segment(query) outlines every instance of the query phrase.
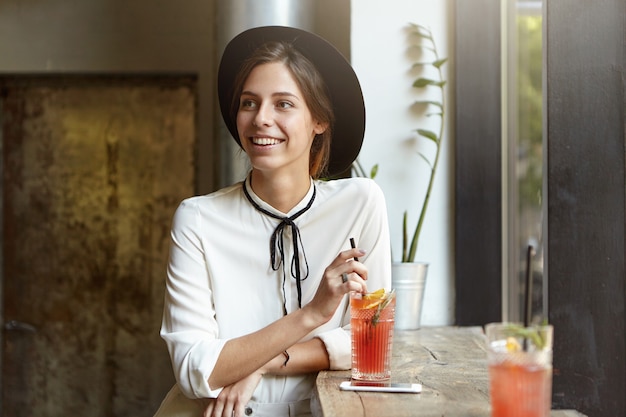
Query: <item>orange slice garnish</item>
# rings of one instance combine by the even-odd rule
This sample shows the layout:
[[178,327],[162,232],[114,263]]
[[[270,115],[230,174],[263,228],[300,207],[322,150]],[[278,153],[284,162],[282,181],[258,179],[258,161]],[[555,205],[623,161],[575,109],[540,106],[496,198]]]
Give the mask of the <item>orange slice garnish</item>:
[[386,289],[382,288],[370,293],[363,295],[363,300],[367,300],[370,303],[366,303],[363,308],[366,309],[371,309],[376,307],[383,301],[385,294],[385,290]]
[[371,293],[368,293],[363,295],[363,299],[371,300],[372,299],[380,299],[385,293],[385,289],[383,288],[381,288]]
[[512,337],[508,337],[506,340],[506,345],[505,345],[507,352],[516,352],[521,350],[521,347],[519,343],[516,339]]

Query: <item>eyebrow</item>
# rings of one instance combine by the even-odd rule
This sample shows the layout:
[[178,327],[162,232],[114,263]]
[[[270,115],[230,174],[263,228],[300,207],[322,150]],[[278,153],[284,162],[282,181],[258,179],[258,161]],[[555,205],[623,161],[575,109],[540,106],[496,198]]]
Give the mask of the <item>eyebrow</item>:
[[[278,92],[272,93],[272,97],[276,97],[287,96],[292,97],[298,100],[301,100],[299,96],[290,92],[286,91],[282,92]],[[259,95],[251,91],[245,90],[246,91],[242,91],[241,96],[251,96],[258,97]]]

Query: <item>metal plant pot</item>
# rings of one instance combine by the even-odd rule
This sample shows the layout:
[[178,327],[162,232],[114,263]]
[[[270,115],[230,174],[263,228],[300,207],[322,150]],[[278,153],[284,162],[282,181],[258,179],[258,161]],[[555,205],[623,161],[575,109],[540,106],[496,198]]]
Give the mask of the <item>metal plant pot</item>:
[[414,330],[420,328],[423,300],[428,268],[428,263],[418,262],[409,263],[399,262],[394,262],[392,266],[392,287],[396,292],[396,301],[395,328],[403,330]]

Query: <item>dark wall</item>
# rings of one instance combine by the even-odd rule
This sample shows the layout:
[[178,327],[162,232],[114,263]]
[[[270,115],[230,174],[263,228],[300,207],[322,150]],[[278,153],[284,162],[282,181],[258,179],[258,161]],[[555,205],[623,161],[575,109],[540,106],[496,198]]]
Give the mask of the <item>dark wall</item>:
[[502,307],[501,294],[502,259],[501,172],[502,149],[501,144],[500,57],[500,9],[498,0],[460,0],[455,3],[456,33],[455,77],[456,87],[455,167],[455,245],[456,291],[455,322],[459,325],[480,325],[500,320]]
[[[622,0],[599,0],[591,2],[576,2],[569,0],[544,0],[544,119],[545,163],[544,195],[546,250],[544,269],[548,282],[549,320],[555,327],[553,404],[555,408],[574,408],[594,417],[626,416],[626,308],[625,239],[626,235],[625,106],[626,3]],[[481,324],[500,319],[501,297],[500,153],[499,16],[500,2],[496,0],[455,1],[456,26],[456,100],[457,104],[456,149],[456,324]]]
[[545,3],[546,138],[547,150],[547,223],[548,253],[546,267],[549,285],[549,317],[555,328],[554,371],[554,405],[560,408],[575,408],[593,417],[626,416],[625,271],[625,132],[624,128],[626,17],[626,3],[622,0],[598,0],[591,2],[573,2],[569,0],[551,0]]
[[[197,126],[198,130],[196,190],[199,194],[214,190],[220,182],[219,148],[214,131],[215,100],[216,32],[216,0],[191,0],[180,4],[176,2],[142,0],[130,2],[123,0],[107,0],[50,2],[41,0],[29,1],[27,5],[17,0],[0,1],[0,74],[19,74],[98,73],[105,74],[180,73],[197,75],[198,81],[198,95]],[[350,53],[350,0],[317,0],[315,6],[315,24],[317,32],[332,42],[348,57]]]
[[[216,46],[215,0],[191,0],[186,2],[105,0],[55,2],[6,0],[0,2],[0,140],[6,152],[10,138],[2,129],[11,121],[5,83],[44,82],[43,97],[61,95],[49,83],[84,83],[115,78],[151,84],[155,79],[188,80],[190,108],[167,96],[147,94],[135,85],[125,90],[141,111],[112,100],[109,89],[98,90],[76,106],[79,115],[70,117],[74,124],[60,123],[47,130],[54,133],[30,136],[36,158],[23,158],[25,163],[51,165],[51,145],[43,139],[49,136],[63,141],[67,136],[84,140],[86,156],[77,158],[90,175],[72,174],[78,184],[86,184],[91,174],[103,171],[89,159],[110,148],[100,142],[104,136],[100,124],[82,115],[96,106],[103,119],[115,120],[113,133],[121,132],[113,142],[123,144],[147,141],[166,155],[163,167],[153,152],[132,151],[126,160],[137,175],[126,175],[126,164],[118,177],[139,187],[119,186],[132,193],[119,201],[138,200],[141,193],[151,194],[141,208],[161,215],[139,216],[138,225],[117,212],[104,215],[83,204],[66,203],[74,211],[95,221],[79,223],[66,213],[60,219],[75,229],[99,222],[123,235],[111,239],[99,229],[74,230],[79,237],[60,231],[61,237],[35,239],[42,244],[46,242],[74,262],[50,272],[17,274],[9,267],[22,259],[32,259],[33,244],[21,245],[8,232],[0,238],[0,307],[10,308],[0,312],[1,317],[37,325],[37,350],[31,349],[36,333],[17,330],[10,335],[25,344],[10,344],[18,349],[6,349],[12,341],[0,334],[0,343],[5,350],[0,367],[0,415],[14,416],[40,414],[36,410],[47,409],[50,415],[151,415],[174,381],[164,343],[158,335],[162,306],[169,222],[179,200],[192,194],[211,192],[219,181],[219,150],[214,129]],[[321,0],[316,2],[316,31],[334,43],[348,58],[350,54],[350,0]],[[69,324],[82,326],[79,332],[68,324],[64,333],[56,331],[47,339],[49,310],[34,297],[26,297],[39,308],[27,309],[30,316],[11,306],[28,307],[15,295],[24,288],[35,288],[47,301],[61,299],[59,306]],[[140,129],[144,124],[137,115],[144,115],[163,102],[174,107],[148,119],[164,129],[153,136]],[[144,228],[158,229],[159,253],[148,251]],[[66,190],[86,198],[90,193],[63,179],[63,188],[46,186],[46,190]],[[39,218],[29,211],[39,207],[24,203],[14,211],[36,223]],[[47,102],[62,102],[56,98],[33,106],[43,115],[59,111]],[[30,359],[43,352],[50,362],[56,362],[55,376],[50,374],[49,367]],[[107,257],[101,262],[106,275],[92,272],[100,267],[99,258],[113,252],[131,265]],[[5,196],[0,208],[0,214],[8,213],[9,204],[23,201]],[[112,182],[102,181],[87,191],[106,193]],[[167,146],[183,146],[191,157],[180,157]],[[40,258],[34,263],[25,260],[24,266],[43,268],[47,263]],[[63,283],[47,293],[48,286],[37,285],[38,279],[53,287],[57,276]],[[67,92],[73,104],[78,94],[62,85],[58,91]],[[5,173],[1,190],[16,185]],[[48,220],[38,233],[43,235],[56,224]],[[174,196],[152,192],[172,186]],[[122,242],[118,250],[108,251],[109,241]],[[145,213],[140,210],[121,210],[128,217]],[[76,340],[90,339],[88,349],[77,346]],[[155,299],[138,299],[131,288]],[[173,127],[182,118],[189,123],[182,129]],[[141,332],[123,326],[140,322]],[[51,182],[50,175],[37,173],[36,178]],[[53,211],[56,206],[45,200],[41,206]],[[102,284],[104,289],[88,286],[92,279]],[[82,274],[71,273],[68,280],[63,273],[81,268]],[[88,316],[98,325],[84,325]],[[157,136],[165,145],[149,142]],[[63,168],[68,171],[72,166],[66,159]],[[140,239],[132,234],[141,226]],[[20,133],[13,140],[26,141]],[[144,259],[151,260],[149,272]],[[46,196],[36,190],[32,196]],[[105,356],[107,362],[93,360]],[[60,354],[69,360],[56,360]],[[88,234],[95,242],[83,239]],[[46,381],[36,386],[31,381]],[[30,231],[21,223],[20,230]],[[69,287],[71,294],[60,291]],[[184,142],[179,136],[187,132]],[[69,332],[73,340],[63,337]],[[0,230],[7,226],[6,217]],[[133,244],[145,245],[138,249]]]
[[48,74],[78,73],[123,74],[165,73],[192,74],[197,76],[198,96],[197,127],[198,135],[196,188],[200,192],[211,190],[216,182],[217,166],[212,162],[215,152],[215,144],[213,140],[214,76],[215,2],[211,0],[188,0],[182,8],[178,2],[156,1],[95,0],[91,1],[71,0],[60,2],[34,0],[27,3],[17,0],[0,1],[0,73],[19,74],[27,73]]

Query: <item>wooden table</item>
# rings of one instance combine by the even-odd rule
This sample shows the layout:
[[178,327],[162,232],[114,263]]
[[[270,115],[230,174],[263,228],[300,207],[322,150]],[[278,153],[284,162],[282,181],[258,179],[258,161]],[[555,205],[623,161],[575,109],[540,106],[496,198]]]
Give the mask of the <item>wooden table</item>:
[[[482,329],[478,327],[426,327],[415,331],[395,331],[392,364],[392,382],[422,383],[422,392],[418,394],[381,393],[342,391],[338,388],[340,383],[350,379],[350,371],[324,371],[319,373],[311,404],[314,417],[415,417],[419,416],[456,417],[490,417],[486,354]],[[574,411],[560,410],[552,412],[552,417],[572,417],[583,415]]]

